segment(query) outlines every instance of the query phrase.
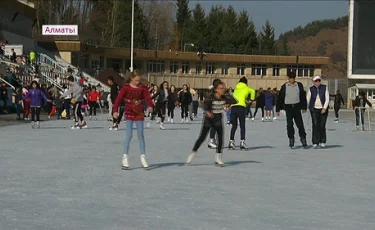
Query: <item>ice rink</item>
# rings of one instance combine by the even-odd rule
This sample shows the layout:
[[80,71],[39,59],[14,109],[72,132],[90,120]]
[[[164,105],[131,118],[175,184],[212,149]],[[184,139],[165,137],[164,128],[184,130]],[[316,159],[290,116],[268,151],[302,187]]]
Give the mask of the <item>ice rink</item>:
[[[222,168],[213,166],[215,150],[208,149],[205,142],[191,166],[186,166],[184,162],[200,132],[200,120],[187,124],[165,124],[166,130],[160,130],[157,123],[145,130],[147,157],[151,169],[147,170],[140,168],[138,140],[135,129],[130,152],[130,170],[121,170],[121,161],[123,150],[124,131],[107,131],[110,125],[105,116],[99,116],[98,121],[88,121],[89,129],[71,130],[72,121],[63,120],[42,122],[39,130],[33,130],[29,124],[23,124],[0,127],[0,229],[49,229],[98,229],[102,230],[145,229],[161,230],[184,229],[214,229],[291,230],[295,229],[322,230],[366,230],[375,229],[375,169],[374,132],[353,132],[353,124],[347,120],[335,125],[331,117],[327,123],[328,144],[326,149],[302,149],[296,135],[296,149],[291,150],[288,146],[285,116],[274,122],[247,121],[247,143],[250,149],[246,151],[224,149],[223,159],[226,165]],[[305,120],[309,145],[311,145],[311,128],[306,113]],[[228,146],[228,134],[230,129],[226,127],[225,146]],[[239,133],[238,129],[235,142],[239,145]],[[175,121],[180,122],[178,110]]]

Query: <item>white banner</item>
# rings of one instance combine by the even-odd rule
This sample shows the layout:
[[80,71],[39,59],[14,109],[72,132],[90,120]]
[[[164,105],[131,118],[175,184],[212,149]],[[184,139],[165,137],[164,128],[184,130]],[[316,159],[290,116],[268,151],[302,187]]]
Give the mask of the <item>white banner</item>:
[[23,54],[23,45],[5,45],[5,50],[4,55],[9,56],[13,55],[13,52],[10,50],[14,49],[14,53],[15,52],[17,56],[19,56]]
[[78,26],[76,25],[43,25],[42,28],[42,35],[62,35],[73,36],[77,36],[78,34]]

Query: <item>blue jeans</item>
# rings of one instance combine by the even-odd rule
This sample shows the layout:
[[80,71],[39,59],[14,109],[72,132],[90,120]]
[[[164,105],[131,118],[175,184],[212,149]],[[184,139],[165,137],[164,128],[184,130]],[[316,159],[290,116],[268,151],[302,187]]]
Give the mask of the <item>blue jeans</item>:
[[232,121],[231,120],[231,108],[229,108],[226,113],[226,117],[228,122]]
[[133,134],[133,124],[134,122],[136,126],[138,139],[140,147],[140,152],[141,154],[145,154],[145,148],[144,129],[144,121],[139,121],[127,120],[126,127],[126,132],[124,146],[124,154],[128,154],[129,152],[129,147]]

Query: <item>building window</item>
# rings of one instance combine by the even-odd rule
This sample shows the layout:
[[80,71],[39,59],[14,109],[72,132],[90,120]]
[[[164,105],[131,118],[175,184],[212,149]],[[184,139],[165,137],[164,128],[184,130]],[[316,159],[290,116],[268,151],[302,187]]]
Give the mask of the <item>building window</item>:
[[189,73],[190,69],[189,62],[187,61],[183,61],[182,64],[182,73],[187,74]]
[[280,65],[273,65],[273,76],[280,76]]
[[229,64],[227,63],[223,63],[221,71],[222,76],[223,75],[228,75]]
[[245,75],[245,64],[238,64],[237,67],[237,75]]
[[98,66],[100,68],[98,69],[103,69],[104,67],[104,56],[94,55],[96,56],[92,56],[91,59],[91,68],[93,69],[97,69]]
[[206,74],[215,74],[216,70],[215,72],[215,64],[211,62],[207,62],[209,63],[206,63]]
[[303,77],[313,77],[314,75],[314,66],[310,65],[288,65],[287,68],[287,73],[291,71],[292,71],[296,73],[296,76]]
[[201,62],[196,62],[196,74],[200,74],[202,71],[202,69]]
[[178,61],[170,61],[170,73],[177,73],[178,71]]
[[253,64],[252,67],[252,75],[255,76],[266,76],[267,74],[267,66],[264,64]]
[[161,73],[165,71],[164,65],[164,61],[160,60],[150,60],[148,61],[147,62],[147,71],[151,73]]

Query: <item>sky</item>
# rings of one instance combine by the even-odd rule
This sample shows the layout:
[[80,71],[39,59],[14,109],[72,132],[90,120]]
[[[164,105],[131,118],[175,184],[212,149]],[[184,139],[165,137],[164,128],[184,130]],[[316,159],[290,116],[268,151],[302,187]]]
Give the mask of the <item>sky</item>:
[[305,0],[284,1],[280,0],[278,1],[264,0],[254,1],[250,0],[246,1],[222,1],[218,0],[214,1],[202,0],[190,0],[190,8],[193,9],[196,3],[200,3],[205,9],[206,13],[210,11],[211,6],[216,5],[221,5],[227,7],[230,3],[238,13],[243,10],[246,10],[254,22],[259,32],[267,18],[275,28],[275,38],[278,38],[280,34],[301,25],[305,25],[313,20],[330,19],[334,19],[348,14],[349,1],[345,0],[338,0],[334,1],[326,0],[304,1]]

